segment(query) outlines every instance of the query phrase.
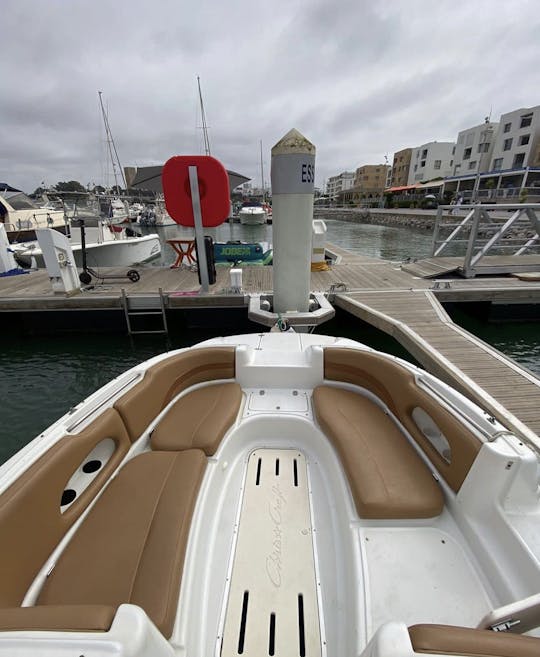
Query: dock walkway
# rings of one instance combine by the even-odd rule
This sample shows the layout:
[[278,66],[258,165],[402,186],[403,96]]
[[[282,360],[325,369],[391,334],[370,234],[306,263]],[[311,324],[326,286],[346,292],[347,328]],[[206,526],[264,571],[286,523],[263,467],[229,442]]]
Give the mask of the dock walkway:
[[[522,281],[512,277],[497,277],[466,279],[459,277],[436,280],[419,277],[396,263],[352,253],[332,245],[331,250],[341,258],[330,270],[311,273],[311,290],[326,292],[333,304],[391,335],[407,349],[424,367],[461,391],[509,428],[540,448],[540,379],[493,348],[453,323],[442,306],[442,302],[540,303],[540,282]],[[97,284],[72,297],[53,295],[47,273],[40,271],[20,276],[0,278],[0,316],[6,313],[63,310],[122,310],[122,290],[142,306],[162,293],[167,309],[202,308],[247,308],[250,293],[270,292],[272,288],[272,267],[248,267],[243,269],[243,294],[231,293],[228,268],[219,268],[216,282],[208,295],[198,295],[199,285],[196,273],[185,269],[171,269],[163,267],[140,267],[141,279],[136,283],[119,280]],[[125,274],[125,270],[115,269],[106,273]]]

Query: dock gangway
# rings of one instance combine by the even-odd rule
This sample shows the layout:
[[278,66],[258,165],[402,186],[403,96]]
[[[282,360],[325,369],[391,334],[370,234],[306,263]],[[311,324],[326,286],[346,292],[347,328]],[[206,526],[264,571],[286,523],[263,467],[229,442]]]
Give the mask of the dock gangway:
[[427,278],[440,275],[445,272],[455,271],[466,278],[472,278],[478,275],[496,275],[529,272],[540,272],[540,204],[477,204],[465,206],[451,205],[439,206],[435,220],[431,253],[430,257],[404,266],[405,271]]

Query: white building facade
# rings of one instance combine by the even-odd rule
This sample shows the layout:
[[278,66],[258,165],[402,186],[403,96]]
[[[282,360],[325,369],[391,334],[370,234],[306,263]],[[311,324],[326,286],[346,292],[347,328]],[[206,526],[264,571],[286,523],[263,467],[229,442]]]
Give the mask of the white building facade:
[[496,171],[511,169],[521,169],[535,164],[533,160],[540,140],[540,105],[532,108],[523,108],[501,115],[499,128],[492,155],[491,170]]
[[452,142],[438,142],[434,141],[412,149],[411,159],[408,180],[409,185],[421,182],[425,182],[436,178],[449,176],[453,174],[455,144]]
[[498,135],[499,123],[490,122],[487,118],[484,123],[459,132],[457,139],[453,167],[453,175],[457,176],[462,175],[470,175],[487,172],[491,169],[492,159],[496,141]]
[[337,200],[338,194],[353,187],[356,173],[345,171],[336,176],[330,177],[327,182],[326,189],[326,193],[332,201]]

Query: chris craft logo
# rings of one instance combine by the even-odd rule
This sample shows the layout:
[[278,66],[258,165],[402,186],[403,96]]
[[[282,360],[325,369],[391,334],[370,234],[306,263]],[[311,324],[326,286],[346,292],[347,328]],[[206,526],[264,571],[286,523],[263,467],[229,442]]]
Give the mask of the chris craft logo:
[[266,559],[266,572],[270,580],[275,587],[280,587],[282,580],[283,531],[282,527],[284,507],[286,506],[286,500],[278,484],[276,484],[271,488],[272,498],[268,504],[268,511],[272,524],[272,541],[271,550]]

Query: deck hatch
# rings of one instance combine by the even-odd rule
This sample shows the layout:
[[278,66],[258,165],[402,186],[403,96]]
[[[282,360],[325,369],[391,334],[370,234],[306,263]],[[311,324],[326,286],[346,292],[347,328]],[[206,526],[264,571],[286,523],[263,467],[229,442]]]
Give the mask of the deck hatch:
[[303,455],[295,450],[281,450],[261,449],[251,454],[249,458],[238,526],[238,536],[232,569],[221,644],[221,657],[259,657],[266,654],[272,657],[322,657],[320,625],[306,461]]

